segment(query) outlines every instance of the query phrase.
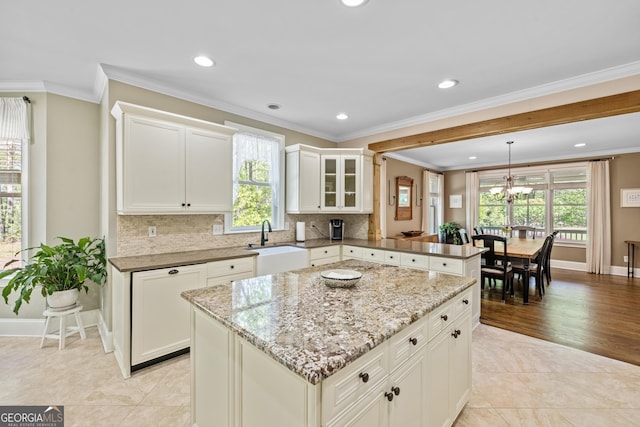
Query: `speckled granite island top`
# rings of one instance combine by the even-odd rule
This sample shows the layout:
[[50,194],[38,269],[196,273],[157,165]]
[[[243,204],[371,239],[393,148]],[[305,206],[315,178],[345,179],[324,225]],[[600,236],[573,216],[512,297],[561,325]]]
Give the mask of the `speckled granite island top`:
[[[355,260],[350,260],[337,263],[237,281],[229,284],[182,292],[182,296],[239,335],[312,384],[317,384],[475,283],[475,279],[464,277]],[[338,268],[354,269],[363,273],[362,279],[352,288],[331,288],[326,286],[319,275],[321,271]]]

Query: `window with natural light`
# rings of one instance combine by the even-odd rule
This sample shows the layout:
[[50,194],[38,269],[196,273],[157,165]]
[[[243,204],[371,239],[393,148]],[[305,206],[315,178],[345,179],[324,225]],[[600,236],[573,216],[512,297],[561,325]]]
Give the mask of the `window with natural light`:
[[504,192],[494,193],[491,189],[505,186],[504,174],[488,171],[480,172],[480,191],[478,215],[478,222],[486,233],[500,235],[504,233],[503,228],[507,225],[516,226],[520,225],[536,227],[537,236],[542,237],[555,231],[559,232],[556,237],[558,242],[585,244],[587,234],[587,180],[586,165],[562,165],[544,169],[512,169],[514,185],[530,187],[532,192],[515,197],[511,205],[507,203]]
[[441,192],[441,186],[442,174],[430,173],[428,174],[429,180],[429,228],[427,231],[428,234],[438,234],[442,216],[442,200],[443,196]]
[[225,224],[226,232],[258,231],[264,220],[268,220],[274,229],[283,229],[284,214],[284,136],[277,134],[233,123],[227,122],[227,125],[237,128],[238,132],[233,136],[233,211],[225,216]]
[[[28,217],[26,213],[26,182],[28,158],[27,148],[30,137],[30,100],[26,97],[0,97],[0,271],[6,263],[15,258],[15,254],[25,248],[27,231],[26,226]],[[11,267],[18,266],[14,263]]]

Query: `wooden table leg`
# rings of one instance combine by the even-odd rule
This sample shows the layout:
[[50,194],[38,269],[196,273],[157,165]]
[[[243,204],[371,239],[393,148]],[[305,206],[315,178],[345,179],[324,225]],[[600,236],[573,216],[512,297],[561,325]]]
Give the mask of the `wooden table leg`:
[[524,305],[528,305],[529,288],[530,277],[529,264],[529,259],[526,257],[523,261],[524,272],[523,275],[523,303]]

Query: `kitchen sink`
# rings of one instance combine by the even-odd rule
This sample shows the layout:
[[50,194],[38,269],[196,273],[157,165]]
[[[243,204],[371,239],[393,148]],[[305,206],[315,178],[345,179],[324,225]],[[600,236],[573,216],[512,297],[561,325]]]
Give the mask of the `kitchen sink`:
[[268,247],[255,247],[250,249],[260,253],[257,257],[256,270],[257,276],[272,274],[308,267],[308,255],[306,249],[292,246],[270,246]]

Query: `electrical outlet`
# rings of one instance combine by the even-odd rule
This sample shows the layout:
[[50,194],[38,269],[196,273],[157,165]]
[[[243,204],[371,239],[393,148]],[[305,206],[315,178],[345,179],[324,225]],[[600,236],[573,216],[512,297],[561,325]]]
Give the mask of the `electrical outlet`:
[[223,233],[223,228],[222,224],[213,224],[212,229],[212,234],[215,235],[222,235]]
[[628,263],[628,256],[624,256],[624,263]]
[[148,229],[148,236],[151,237],[156,237],[157,235],[157,233],[156,226],[149,226]]

